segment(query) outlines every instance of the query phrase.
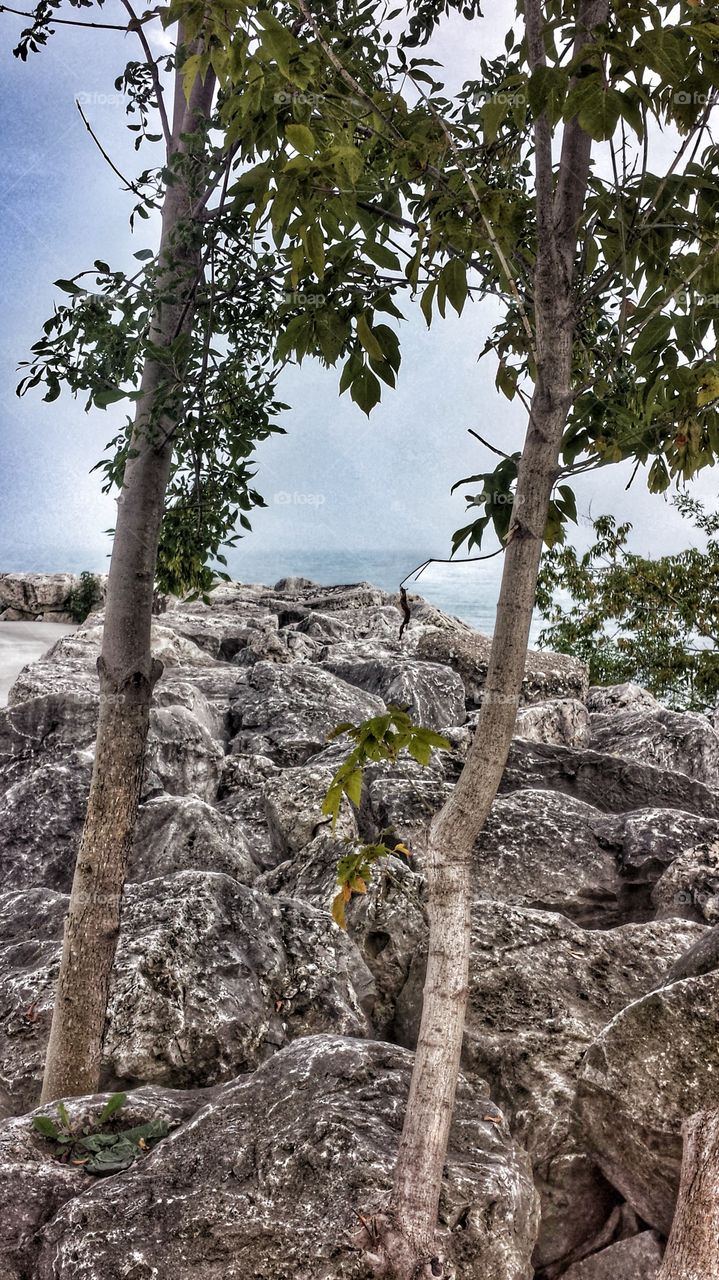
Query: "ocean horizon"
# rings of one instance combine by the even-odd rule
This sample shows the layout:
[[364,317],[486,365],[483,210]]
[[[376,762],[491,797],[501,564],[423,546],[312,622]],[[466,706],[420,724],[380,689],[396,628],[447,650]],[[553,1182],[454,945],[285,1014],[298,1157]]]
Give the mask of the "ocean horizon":
[[[234,580],[272,585],[282,577],[303,576],[325,586],[366,581],[385,590],[396,592],[401,581],[429,557],[431,552],[420,549],[310,549],[253,547],[249,540],[227,553],[227,571]],[[493,633],[501,576],[502,560],[462,563],[461,559],[453,563],[433,562],[418,577],[405,583],[410,594],[418,594],[448,613],[461,619],[485,634]],[[1,572],[106,572],[110,560],[96,549],[77,547],[47,547],[23,552],[20,548],[2,554]],[[541,629],[541,621],[535,617],[531,637],[534,644]]]

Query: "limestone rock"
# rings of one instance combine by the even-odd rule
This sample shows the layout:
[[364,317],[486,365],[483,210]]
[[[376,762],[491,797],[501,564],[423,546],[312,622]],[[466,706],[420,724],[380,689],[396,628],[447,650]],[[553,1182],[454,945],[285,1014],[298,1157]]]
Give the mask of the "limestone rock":
[[302,764],[325,747],[328,733],[341,721],[359,722],[385,710],[381,700],[312,665],[276,666],[267,662],[259,662],[242,673],[246,678],[237,688],[230,710],[234,752],[266,754],[282,765]]
[[[665,921],[590,932],[553,913],[513,908],[483,898],[473,908],[469,1003],[463,1057],[465,1070],[489,1082],[493,1100],[507,1116],[512,1132],[529,1150],[544,1208],[534,1266],[544,1267],[568,1257],[601,1229],[615,1202],[615,1194],[598,1169],[593,1146],[580,1131],[575,1115],[576,1091],[582,1057],[614,1016],[658,984],[667,968],[701,932],[701,927],[680,921]],[[418,1034],[426,950],[421,948],[413,960],[410,976],[398,1000],[395,1034],[399,1042],[412,1047]],[[628,1127],[628,1115],[615,1123]]]
[[528,740],[562,745],[578,748],[589,746],[590,722],[588,710],[582,701],[571,698],[554,699],[527,707],[520,707],[517,715],[515,736]]
[[640,710],[657,711],[661,706],[651,693],[631,681],[617,685],[611,686],[593,686],[589,689],[586,700],[586,704],[590,713],[604,714],[619,710]]
[[[53,1147],[32,1128],[32,1117],[38,1115],[55,1115],[55,1109],[51,1104],[36,1108],[32,1114],[6,1119],[0,1126],[0,1272],[4,1280],[26,1280],[33,1275],[39,1241],[36,1232],[51,1220],[63,1203],[85,1193],[95,1181],[80,1168],[53,1159]],[[173,1091],[146,1087],[134,1091],[118,1115],[124,1129],[163,1118],[172,1129],[189,1118],[207,1102],[210,1091]],[[110,1094],[100,1094],[66,1101],[66,1107],[73,1129],[81,1132],[84,1126],[95,1124]]]
[[11,613],[15,620],[33,620],[42,619],[56,621],[73,620],[67,613],[68,600],[72,592],[80,586],[80,576],[68,573],[0,573],[0,613]]
[[712,727],[707,717],[696,713],[671,711],[661,707],[649,708],[631,706],[625,710],[613,710],[591,716],[591,745],[593,750],[655,765],[661,769],[679,772],[715,788],[719,788],[719,735]]
[[69,891],[86,808],[91,772],[91,761],[85,756],[71,750],[58,756],[37,757],[37,763],[4,788],[4,771],[0,771],[0,857],[4,890],[44,887],[65,893]]
[[[322,804],[333,777],[333,768],[310,764],[283,770],[277,779],[273,777],[265,789],[265,807],[271,844],[279,862],[298,854],[307,847],[318,833],[329,828],[331,819],[322,812]],[[343,802],[334,831],[336,838],[356,838],[358,834],[356,821],[347,804]]]
[[241,828],[218,810],[195,796],[162,795],[149,800],[140,807],[128,872],[129,882],[141,882],[187,870],[221,872],[233,879],[250,884],[257,877],[258,869],[253,860],[251,847]]
[[[293,900],[266,897],[218,873],[185,872],[126,888],[105,1036],[103,1084],[142,1082],[181,1087],[208,1085],[253,1068],[292,1038],[329,1028],[362,1037],[369,1032],[367,1014],[373,999],[373,980],[352,942],[321,912]],[[5,936],[0,958],[0,1099],[7,1114],[28,1107],[37,1095],[51,1014],[66,899],[45,889],[0,897]]]
[[563,1280],[656,1280],[663,1253],[661,1238],[654,1231],[644,1231],[632,1237],[617,1242],[568,1268],[563,1274]]
[[712,925],[719,925],[719,838],[709,843],[700,843],[687,850],[673,861],[656,883],[652,896],[659,917],[676,916],[700,921]]
[[716,1070],[716,1035],[719,1022],[719,973],[679,981],[634,1001],[618,1013],[588,1049],[580,1078],[578,1095],[582,1122],[604,1173],[645,1222],[667,1236],[671,1226],[680,1175],[682,1144],[680,1130],[683,1119],[702,1109],[719,1105],[719,1074]]
[[143,784],[144,795],[150,795],[162,790],[174,795],[194,795],[206,801],[213,800],[217,794],[224,756],[222,745],[214,738],[205,726],[188,708],[177,705],[152,709],[150,713],[150,726],[147,743]]
[[[324,1035],[296,1042],[247,1079],[228,1085],[190,1124],[159,1144],[146,1160],[67,1203],[44,1230],[36,1280],[127,1280],[130,1261],[133,1280],[241,1280],[361,1280],[366,1266],[349,1241],[356,1228],[355,1211],[376,1209],[390,1186],[411,1068],[411,1055],[395,1046]],[[452,1229],[462,1280],[528,1280],[537,1209],[525,1156],[512,1141],[505,1125],[482,1118],[497,1112],[466,1083],[459,1090],[440,1211],[442,1222]]]
[[407,706],[414,722],[438,731],[446,725],[461,725],[465,719],[465,695],[462,680],[452,669],[436,663],[413,660],[365,643],[357,646],[343,644],[334,646],[322,667],[344,680],[382,698],[387,705]]
[[[415,642],[417,656],[429,661],[447,664],[459,673],[464,683],[468,705],[479,706],[481,702],[491,646],[491,639],[474,631],[463,624],[458,623],[453,627],[423,627]],[[531,650],[528,655],[522,693],[522,702],[529,704],[555,698],[575,698],[583,700],[587,692],[587,669],[582,663],[566,655]]]

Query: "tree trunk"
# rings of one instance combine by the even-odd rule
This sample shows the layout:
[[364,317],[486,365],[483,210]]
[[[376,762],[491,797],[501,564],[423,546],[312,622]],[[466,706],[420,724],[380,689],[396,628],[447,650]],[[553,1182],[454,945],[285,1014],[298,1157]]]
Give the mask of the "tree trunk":
[[[86,818],[72,886],[42,1091],[42,1101],[94,1092],[99,1087],[102,1043],[110,977],[119,929],[120,905],[139,801],[152,691],[163,665],[152,660],[150,648],[154,579],[159,538],[173,451],[172,434],[181,404],[181,372],[176,361],[156,359],[146,361],[118,509],[108,584],[101,657],[98,662],[100,706],[94,766]],[[151,341],[165,352],[178,335],[192,328],[192,301],[201,265],[201,240],[190,232],[205,165],[188,159],[193,143],[187,136],[203,129],[212,105],[214,80],[210,72],[204,82],[196,80],[188,103],[177,93],[168,162],[176,161],[175,180],[166,186],[158,264],[158,294],[165,291],[173,301],[157,303],[150,334]]]
[[719,1275],[719,1108],[695,1114],[683,1124],[684,1146],[680,1190],[671,1234],[657,1280],[708,1280]]
[[[574,330],[573,284],[578,222],[585,202],[592,142],[574,120],[565,127],[555,192],[552,168],[551,135],[544,116],[535,127],[538,241],[534,296],[537,373],[524,448],[520,462],[487,677],[476,734],[458,784],[430,828],[427,856],[430,936],[421,1025],[389,1210],[373,1219],[360,1237],[376,1274],[397,1280],[427,1280],[454,1275],[436,1224],[460,1062],[467,1001],[470,949],[471,871],[473,848],[497,793],[511,743],[524,675],[540,559],[552,490],[557,478],[562,440],[572,401],[572,361]],[[525,7],[530,63],[535,66],[544,61],[543,24],[540,0],[526,0]],[[579,10],[577,48],[607,16],[608,0],[584,0]]]

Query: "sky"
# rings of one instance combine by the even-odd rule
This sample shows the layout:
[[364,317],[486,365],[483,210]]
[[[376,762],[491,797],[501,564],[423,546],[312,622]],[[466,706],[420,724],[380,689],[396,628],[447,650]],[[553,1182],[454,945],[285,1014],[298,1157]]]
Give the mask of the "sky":
[[[132,237],[127,224],[132,202],[95,147],[74,104],[77,98],[118,168],[131,172],[137,164],[114,79],[134,52],[131,35],[61,27],[45,49],[23,64],[11,54],[22,21],[3,12],[0,16],[0,232],[3,263],[0,340],[0,570],[60,568],[64,558],[97,570],[105,567],[115,507],[91,469],[122,419],[115,409],[87,414],[67,393],[49,406],[35,390],[16,398],[17,364],[25,358],[60,295],[51,285],[102,258],[115,266],[129,265],[136,250],[154,247],[156,227],[142,221]],[[525,415],[518,401],[510,404],[495,390],[493,362],[476,360],[498,312],[492,300],[468,305],[461,319],[436,320],[429,332],[411,303],[401,330],[403,361],[398,386],[367,419],[337,388],[338,374],[311,362],[285,372],[280,395],[292,408],[282,419],[288,435],[265,442],[257,455],[257,486],[269,505],[255,514],[247,547],[291,552],[376,548],[448,554],[453,529],[466,522],[461,495],[450,496],[451,484],[464,475],[490,469],[492,457],[467,434],[472,427],[507,451],[520,447]],[[667,500],[649,495],[640,475],[629,493],[624,490],[630,472],[616,468],[576,484],[581,513],[597,515],[610,511],[633,522],[635,548],[656,555],[690,543],[691,534]],[[457,17],[445,27],[431,52],[444,63],[451,84],[477,74],[479,58],[499,51],[514,10],[507,0],[493,0],[488,18],[470,24]],[[699,495],[716,496],[716,473],[706,472],[696,488]],[[99,15],[113,21],[114,0]],[[659,143],[670,155],[672,141]]]

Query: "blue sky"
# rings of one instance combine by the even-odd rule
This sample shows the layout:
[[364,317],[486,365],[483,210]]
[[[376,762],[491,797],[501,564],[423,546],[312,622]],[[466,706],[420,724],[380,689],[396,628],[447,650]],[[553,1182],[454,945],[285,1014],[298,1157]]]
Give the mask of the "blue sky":
[[[134,50],[131,36],[61,28],[45,50],[23,65],[10,54],[21,21],[3,13],[0,17],[0,84],[2,108],[0,187],[3,269],[0,351],[0,569],[57,567],[58,556],[81,549],[89,567],[101,568],[108,544],[102,533],[113,521],[113,500],[101,496],[99,476],[90,470],[117,425],[112,410],[85,415],[79,402],[66,395],[47,406],[35,391],[16,399],[17,363],[25,357],[58,295],[51,282],[90,265],[96,256],[123,266],[135,250],[153,246],[154,228],[145,222],[132,238],[127,225],[131,202],[92,143],[74,104],[80,95],[94,128],[119,166],[131,172],[137,161],[124,128],[124,109],[112,83]],[[289,435],[267,442],[258,455],[258,485],[269,506],[254,516],[253,549],[430,548],[447,555],[452,531],[465,520],[462,498],[448,494],[457,477],[488,468],[492,459],[466,433],[472,426],[504,448],[517,447],[524,423],[520,404],[509,404],[494,390],[492,361],[476,361],[496,313],[492,302],[469,306],[460,320],[437,321],[429,333],[411,305],[402,329],[403,364],[398,387],[367,420],[337,389],[337,375],[312,364],[287,371],[281,395],[293,407],[283,420]],[[676,548],[688,538],[679,518],[666,501],[648,495],[639,477],[628,495],[620,467],[598,479],[587,478],[578,489],[580,510],[600,514],[609,509],[634,522],[637,548],[655,553]],[[468,25],[459,19],[445,30],[433,52],[447,64],[453,81],[475,73],[479,58],[498,46],[513,6],[493,0],[492,20]],[[698,489],[706,495],[716,494],[716,476],[707,472]]]

